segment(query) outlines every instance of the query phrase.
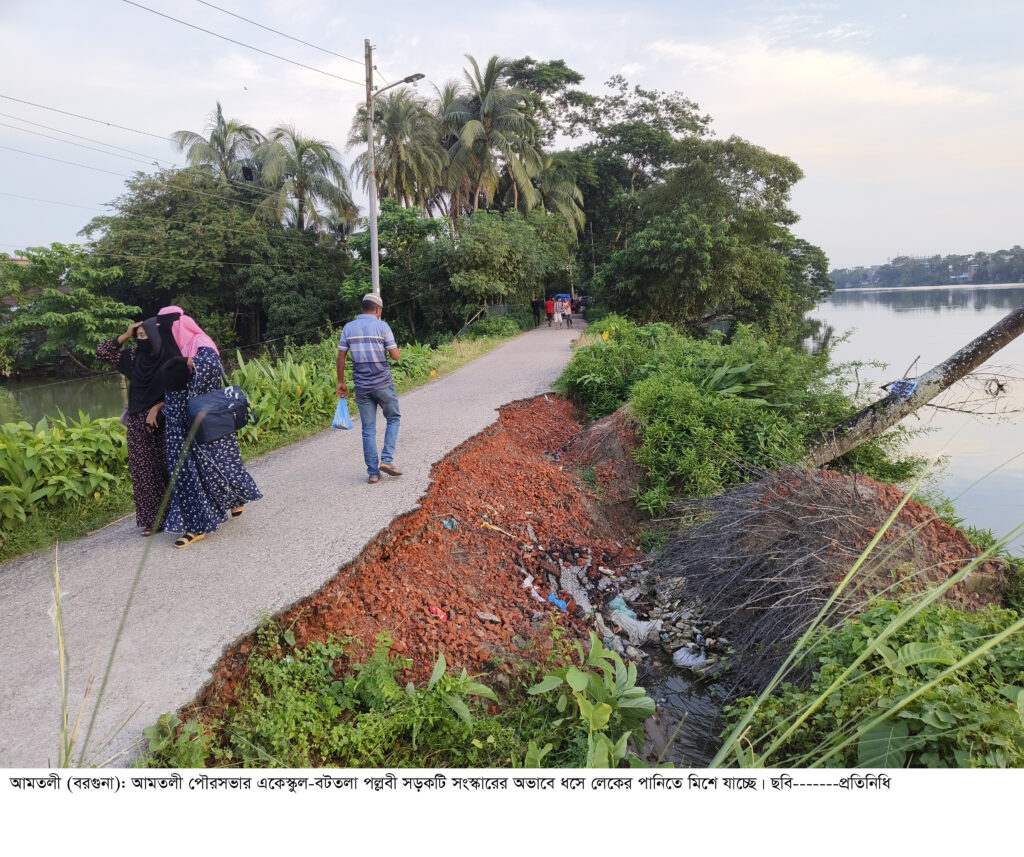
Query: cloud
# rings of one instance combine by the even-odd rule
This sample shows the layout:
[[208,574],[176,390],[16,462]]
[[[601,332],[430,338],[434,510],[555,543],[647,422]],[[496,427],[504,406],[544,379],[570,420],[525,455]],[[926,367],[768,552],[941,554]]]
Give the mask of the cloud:
[[776,110],[790,105],[820,102],[847,107],[905,107],[917,109],[955,104],[968,107],[990,103],[995,96],[990,92],[954,82],[943,82],[946,71],[921,54],[888,62],[850,51],[832,51],[820,48],[777,47],[760,38],[752,37],[737,42],[719,45],[661,40],[654,42],[650,48],[655,55],[667,60],[681,61],[688,72],[706,76],[711,88],[728,88],[734,98],[749,106]]

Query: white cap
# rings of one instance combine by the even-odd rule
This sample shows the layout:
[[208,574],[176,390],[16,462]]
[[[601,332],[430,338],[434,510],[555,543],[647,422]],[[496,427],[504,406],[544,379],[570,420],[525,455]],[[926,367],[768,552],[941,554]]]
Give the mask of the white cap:
[[374,293],[369,293],[363,296],[362,301],[365,302],[369,301],[375,304],[379,307],[383,308],[383,304],[382,300],[380,296]]

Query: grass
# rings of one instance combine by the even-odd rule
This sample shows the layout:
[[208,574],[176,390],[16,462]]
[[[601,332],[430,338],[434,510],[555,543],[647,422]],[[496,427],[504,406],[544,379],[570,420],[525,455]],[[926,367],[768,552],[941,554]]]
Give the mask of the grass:
[[[50,548],[56,543],[74,540],[91,534],[134,513],[131,481],[126,478],[98,500],[49,508],[43,507],[31,514],[27,522],[9,534],[9,538],[0,545],[0,563],[40,550]],[[509,336],[454,341],[435,364],[436,377],[440,378],[453,372],[513,338]],[[297,426],[267,435],[242,448],[242,458],[246,461],[313,436],[324,430],[325,426]],[[401,395],[437,379],[430,376],[413,380],[403,379],[396,382],[396,391]],[[322,371],[333,373],[335,369],[331,365]]]

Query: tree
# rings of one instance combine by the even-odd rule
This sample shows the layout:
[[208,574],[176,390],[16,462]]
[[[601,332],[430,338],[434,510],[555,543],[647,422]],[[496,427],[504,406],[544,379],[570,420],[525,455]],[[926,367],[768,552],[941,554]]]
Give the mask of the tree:
[[222,183],[245,180],[245,167],[254,170],[256,166],[253,156],[254,151],[265,142],[264,136],[254,128],[235,119],[225,120],[219,100],[215,110],[209,117],[210,121],[206,128],[209,136],[186,130],[177,131],[172,136],[180,151],[184,151],[191,167],[210,171]]
[[885,397],[842,421],[825,434],[811,447],[805,461],[807,467],[816,467],[828,463],[880,434],[933,399],[946,389],[972,371],[1024,332],[1024,307],[1019,307],[1011,312],[995,325],[944,361],[915,379],[916,385],[908,397],[893,390]]
[[[374,101],[375,167],[379,197],[392,197],[405,206],[418,205],[429,212],[434,205],[447,161],[447,154],[441,144],[441,130],[437,119],[425,100],[417,97],[411,89],[402,87],[384,94]],[[356,111],[349,137],[349,148],[361,147],[362,151],[356,158],[353,167],[366,188],[369,181],[366,129],[366,107],[362,104]]]
[[[393,199],[383,199],[378,219],[381,294],[397,334],[406,334],[409,341],[419,338],[428,326],[425,305],[433,303],[440,283],[434,274],[431,250],[434,242],[444,231],[444,222],[422,216],[422,212],[415,207],[403,208]],[[371,290],[370,267],[370,234],[365,231],[352,236],[349,247],[359,262],[343,283],[343,295],[353,308],[357,307],[362,296]]]
[[338,219],[354,222],[358,211],[350,196],[346,174],[337,151],[326,142],[304,136],[287,124],[273,128],[268,141],[257,151],[262,165],[262,175],[265,185],[275,191],[263,204],[263,210],[272,214],[274,218],[300,231],[310,227],[325,229],[331,226],[330,218],[319,209],[323,205]]
[[537,125],[540,135],[549,143],[553,142],[557,134],[565,131],[570,111],[592,107],[595,99],[593,95],[569,87],[583,82],[584,76],[568,67],[562,59],[540,62],[527,56],[508,63],[507,78],[511,85],[528,91],[530,95],[528,102],[530,115]]
[[[513,185],[513,206],[518,207],[521,196],[527,210],[537,203],[537,195],[530,178],[539,168],[540,157],[534,141],[535,128],[528,114],[526,91],[506,84],[508,61],[492,55],[483,71],[472,56],[467,55],[473,70],[464,72],[465,84],[448,105],[443,118],[443,126],[458,137],[450,149],[449,191],[457,196],[452,209],[453,216],[466,209],[477,211],[481,204],[488,207],[494,200],[503,170],[507,172]],[[464,203],[458,195],[466,184],[472,189]]]
[[120,275],[104,287],[107,295],[142,305],[146,316],[169,304],[180,305],[196,316],[221,347],[240,341],[254,343],[266,336],[292,334],[340,317],[341,302],[337,287],[348,265],[347,255],[338,243],[319,241],[319,236],[284,228],[279,222],[252,216],[265,199],[256,188],[233,185],[225,188],[209,175],[189,170],[137,176],[128,182],[128,191],[113,203],[114,213],[93,219],[82,232],[95,240],[96,253],[118,264]]
[[567,230],[575,235],[583,229],[585,223],[584,202],[582,193],[575,182],[575,177],[566,159],[559,154],[542,154],[539,171],[534,179],[534,184],[538,192],[541,206],[551,215],[557,217]]
[[49,359],[67,357],[85,370],[94,358],[97,345],[123,332],[140,311],[139,307],[125,304],[102,295],[102,289],[121,274],[117,267],[105,268],[81,246],[55,243],[48,248],[38,247],[18,252],[28,259],[28,266],[0,262],[0,274],[5,290],[19,295],[17,308],[0,327],[0,367],[7,373],[12,367],[26,368]]

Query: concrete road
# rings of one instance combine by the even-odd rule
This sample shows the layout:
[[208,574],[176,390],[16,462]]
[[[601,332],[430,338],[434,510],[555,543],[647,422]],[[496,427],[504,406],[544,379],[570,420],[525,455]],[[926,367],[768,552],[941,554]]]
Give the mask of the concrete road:
[[[135,756],[142,729],[191,700],[210,677],[210,671],[225,649],[256,626],[261,616],[274,614],[316,592],[397,517],[415,508],[428,487],[430,467],[457,446],[495,422],[499,406],[548,391],[571,357],[570,342],[584,326],[578,321],[574,330],[541,328],[528,332],[454,373],[400,397],[402,419],[396,462],[405,475],[367,485],[358,422],[354,431],[329,430],[247,464],[265,498],[249,506],[245,515],[184,550],[173,549],[170,533],[141,539],[132,518],[59,548],[58,560],[67,651],[70,659],[68,700],[73,723],[84,695],[93,659],[97,657],[96,675],[88,695],[78,747],[79,752],[120,618],[146,546],[150,547],[82,764],[125,766]],[[0,564],[0,767],[48,767],[58,764],[61,700],[54,607],[54,550]],[[378,445],[382,443],[383,419],[378,417]]]

